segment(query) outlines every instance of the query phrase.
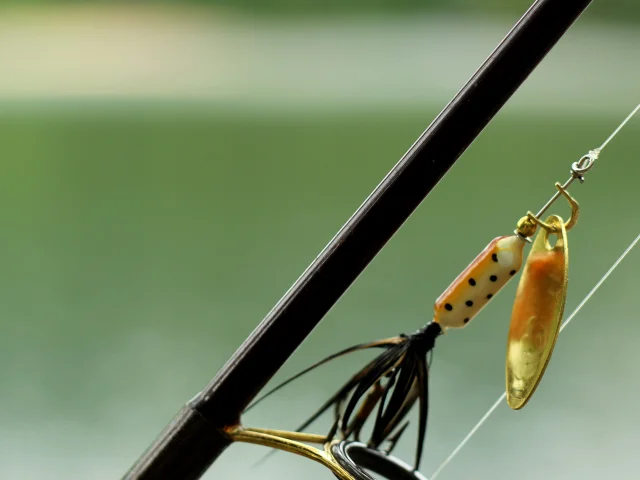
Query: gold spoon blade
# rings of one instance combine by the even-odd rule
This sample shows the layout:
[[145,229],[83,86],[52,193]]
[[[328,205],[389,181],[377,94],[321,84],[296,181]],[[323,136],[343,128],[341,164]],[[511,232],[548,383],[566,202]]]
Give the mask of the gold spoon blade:
[[[521,409],[532,396],[544,373],[554,348],[565,306],[568,276],[568,249],[566,227],[561,217],[552,214],[545,222],[556,230],[552,234],[542,227],[533,244],[525,265],[518,287],[514,304],[508,338],[506,361],[506,395],[509,406],[515,410]],[[549,241],[551,236],[556,236],[556,241],[553,246]]]

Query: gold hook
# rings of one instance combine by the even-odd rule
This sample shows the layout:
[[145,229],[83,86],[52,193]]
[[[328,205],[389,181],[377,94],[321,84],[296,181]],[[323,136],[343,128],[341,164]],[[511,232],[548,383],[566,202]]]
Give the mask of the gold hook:
[[[580,208],[578,203],[567,191],[560,183],[556,182],[555,185],[559,191],[568,201],[571,207],[571,216],[564,225],[567,232],[576,225],[577,222]],[[557,228],[541,220],[529,210],[527,217],[536,224],[540,226],[550,233],[557,233]]]

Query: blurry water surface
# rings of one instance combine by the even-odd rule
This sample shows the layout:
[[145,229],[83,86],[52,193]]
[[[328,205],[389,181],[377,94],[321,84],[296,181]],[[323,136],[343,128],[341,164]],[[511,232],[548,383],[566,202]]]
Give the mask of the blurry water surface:
[[[119,479],[187,399],[205,385],[444,105],[445,97],[431,107],[279,112],[213,105],[196,108],[120,103],[33,108],[14,104],[0,111],[0,213],[3,220],[0,319],[0,478]],[[542,205],[554,191],[553,182],[566,180],[570,163],[601,142],[638,101],[637,95],[622,108],[596,115],[570,110],[542,115],[511,107],[497,117],[274,379],[273,384],[317,359],[354,343],[414,330],[430,320],[434,299],[493,237],[511,233],[519,216]],[[636,299],[640,253],[633,252],[561,337],[544,381],[529,406],[519,413],[502,406],[440,478],[505,479],[635,477],[640,463],[637,458],[636,398],[638,394]],[[504,389],[504,354],[515,281],[466,329],[438,340],[432,371],[431,412],[423,471],[428,475],[444,459]],[[638,232],[637,158],[640,121],[635,121],[607,148],[585,184],[571,188],[583,208],[580,222],[570,236],[570,287],[567,310],[571,311]],[[248,425],[293,429],[369,357],[365,352],[333,363],[290,387],[246,416]],[[233,444],[208,473],[206,478],[330,478],[329,474],[310,462],[281,453],[253,471],[250,464],[264,453],[261,447]],[[410,429],[400,443],[396,454],[411,463],[414,452],[415,427]],[[560,202],[556,210],[566,217],[569,209]],[[329,418],[312,429],[323,433]],[[454,91],[467,77],[461,72]]]

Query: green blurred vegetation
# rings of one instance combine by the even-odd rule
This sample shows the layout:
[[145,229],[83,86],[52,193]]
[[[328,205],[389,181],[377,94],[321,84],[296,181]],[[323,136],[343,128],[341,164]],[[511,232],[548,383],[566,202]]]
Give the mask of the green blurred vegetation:
[[[345,1],[339,0],[327,0],[320,2],[312,0],[192,0],[198,3],[214,5],[222,5],[254,12],[291,13],[311,13],[315,14],[332,13],[393,13],[442,12],[488,14],[521,15],[532,4],[534,0],[487,0],[480,2],[473,0],[352,0]],[[640,2],[628,0],[610,0],[606,2],[594,2],[589,8],[589,13],[598,17],[619,20],[640,20]]]
[[[521,15],[532,4],[534,0],[487,0],[480,2],[473,0],[328,0],[321,1],[311,0],[166,0],[151,2],[147,1],[111,2],[104,0],[5,0],[4,4],[27,5],[84,4],[115,4],[120,3],[128,5],[142,4],[173,5],[204,5],[250,13],[286,15],[291,14],[333,15],[338,14],[408,14],[425,12],[464,13],[500,15]],[[587,11],[587,15],[601,20],[630,21],[640,21],[640,2],[629,0],[594,1]]]

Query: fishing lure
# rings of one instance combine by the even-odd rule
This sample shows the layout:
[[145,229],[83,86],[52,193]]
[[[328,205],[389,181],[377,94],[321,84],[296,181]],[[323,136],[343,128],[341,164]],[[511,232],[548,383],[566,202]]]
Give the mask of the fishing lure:
[[[572,165],[570,179],[562,185],[556,182],[557,193],[535,214],[529,212],[518,221],[513,235],[494,238],[435,301],[433,320],[416,332],[353,346],[324,358],[275,387],[249,406],[247,410],[303,375],[332,360],[357,351],[379,349],[384,350],[354,375],[308,419],[294,432],[234,427],[228,433],[235,440],[264,444],[303,455],[327,465],[338,478],[354,479],[336,459],[340,457],[340,445],[357,444],[371,455],[375,452],[389,455],[408,424],[405,418],[415,403],[419,404],[417,447],[413,470],[402,478],[423,478],[418,475],[427,426],[428,408],[428,383],[430,359],[437,338],[451,329],[463,329],[522,268],[525,246],[538,231],[527,259],[516,294],[508,337],[506,361],[506,395],[509,406],[514,409],[523,408],[540,382],[553,351],[564,309],[568,282],[568,245],[567,234],[577,223],[580,210],[578,203],[566,190],[576,178],[582,183],[586,172],[592,168],[601,151],[639,108],[640,104],[600,147],[589,152]],[[300,433],[332,407],[334,411],[334,423],[326,436]],[[541,218],[561,195],[571,206],[571,215],[566,222],[558,215]],[[363,425],[370,417],[374,418],[370,437],[366,444],[359,443]],[[296,441],[325,444],[324,451],[315,450]],[[386,442],[388,446],[383,451],[380,446]]]
[[[353,346],[323,359],[277,386],[252,404],[250,408],[301,376],[330,361],[353,352],[373,348],[380,348],[384,351],[353,376],[307,420],[295,432],[300,432],[305,429],[321,415],[333,407],[335,412],[335,421],[326,438],[330,442],[336,435],[343,440],[352,439],[359,442],[362,427],[378,405],[371,435],[367,443],[368,447],[377,450],[386,440],[390,443],[385,453],[389,454],[409,423],[403,420],[415,403],[419,403],[418,437],[414,466],[414,471],[419,469],[426,432],[428,411],[428,386],[429,364],[427,354],[432,352],[437,338],[450,329],[459,329],[465,327],[517,273],[522,265],[524,247],[539,226],[555,232],[556,224],[547,224],[530,212],[518,221],[514,235],[496,237],[485,248],[450,285],[435,302],[433,320],[415,333]],[[562,186],[558,185],[559,192],[567,198],[573,208],[569,228],[577,221],[578,205]]]
[[[542,376],[551,356],[557,337],[632,250],[640,241],[640,234],[634,239],[578,305],[565,321],[560,325],[567,286],[568,259],[566,233],[575,221],[563,224],[558,217],[550,216],[533,245],[518,288],[512,314],[512,320],[508,338],[507,365],[507,391],[502,394],[433,473],[430,478],[435,480],[450,463],[497,408],[504,398],[508,398],[510,406],[515,409],[522,408],[533,393]],[[582,174],[590,169],[602,150],[640,109],[638,104],[602,145],[572,165],[572,175],[565,187],[576,178],[583,180]],[[548,241],[551,234],[557,235],[555,246]],[[542,209],[545,210],[555,197]]]

